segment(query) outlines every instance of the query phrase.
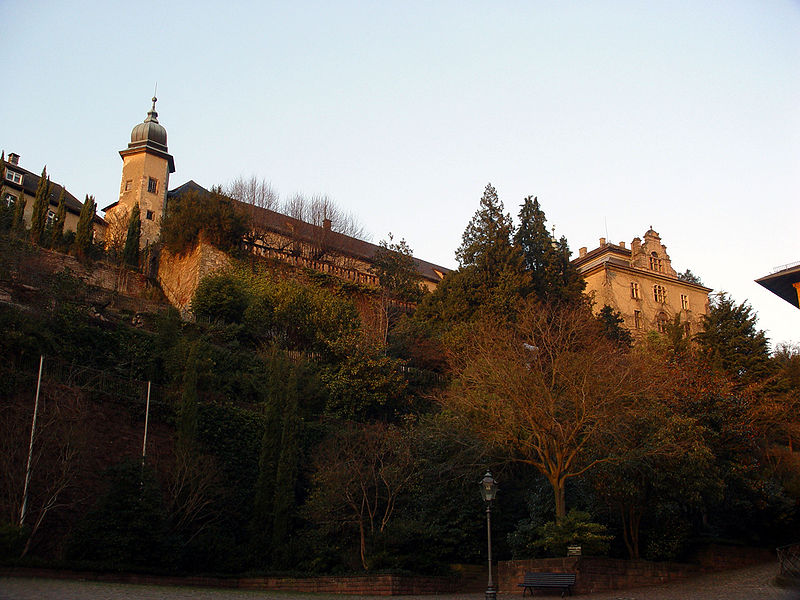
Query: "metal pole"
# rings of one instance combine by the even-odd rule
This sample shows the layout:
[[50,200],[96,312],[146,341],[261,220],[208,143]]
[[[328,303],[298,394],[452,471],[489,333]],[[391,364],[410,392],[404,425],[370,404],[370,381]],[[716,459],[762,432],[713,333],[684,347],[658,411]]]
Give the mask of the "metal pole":
[[31,472],[32,454],[35,432],[37,417],[43,366],[44,355],[40,355],[40,360],[34,410],[32,421],[31,432],[29,447],[23,496],[23,501],[20,513],[20,527],[24,526],[27,509],[28,493]]
[[151,381],[148,381],[147,386],[146,409],[144,431],[143,441],[142,456],[142,463],[144,463],[146,456],[146,448],[148,428],[149,412],[150,399],[151,389]]
[[487,504],[486,515],[487,513],[487,530],[488,552],[488,583],[485,595],[486,600],[496,600],[496,590],[493,583],[492,574],[492,554],[491,531],[491,500]]

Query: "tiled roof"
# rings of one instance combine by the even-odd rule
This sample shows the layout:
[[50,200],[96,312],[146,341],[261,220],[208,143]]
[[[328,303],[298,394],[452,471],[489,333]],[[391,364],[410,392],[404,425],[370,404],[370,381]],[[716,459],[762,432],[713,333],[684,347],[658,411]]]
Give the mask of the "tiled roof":
[[[22,175],[22,184],[17,184],[5,178],[5,173],[2,174],[3,180],[3,185],[8,188],[19,190],[23,189],[26,194],[35,197],[41,176],[21,167],[17,164],[6,163],[6,169]],[[65,197],[65,203],[67,211],[72,213],[78,215],[82,209],[83,203],[79,200],[67,190]],[[63,186],[51,180],[49,199],[50,205],[57,207]],[[95,221],[100,223],[104,223],[103,218],[96,214]]]
[[[275,211],[250,205],[235,201],[242,206],[246,206],[248,210],[252,211],[253,225],[289,237],[295,237],[301,240],[311,242],[319,241],[324,236],[327,245],[339,253],[369,262],[373,261],[379,246],[368,242],[314,225]],[[418,272],[424,278],[438,283],[443,276],[452,270],[414,257],[414,261]],[[168,192],[168,199],[188,193],[210,193],[206,189],[191,180],[177,188]]]

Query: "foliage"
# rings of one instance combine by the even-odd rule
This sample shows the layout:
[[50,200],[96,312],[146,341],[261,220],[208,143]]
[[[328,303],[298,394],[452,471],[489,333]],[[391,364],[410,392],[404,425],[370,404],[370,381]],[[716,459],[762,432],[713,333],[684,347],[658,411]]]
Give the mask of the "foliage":
[[752,382],[770,375],[769,342],[763,330],[757,329],[757,317],[752,308],[746,301],[737,306],[729,295],[723,292],[715,295],[712,299],[709,309],[702,319],[703,330],[695,336],[705,357],[715,366],[730,374],[743,383]]
[[633,340],[630,331],[621,324],[625,322],[619,311],[614,311],[609,305],[604,305],[597,316],[604,329],[607,338],[623,346],[632,347]]
[[222,194],[220,189],[214,188],[210,193],[192,192],[171,199],[161,226],[161,238],[166,248],[177,254],[184,254],[193,248],[201,238],[223,251],[231,251],[237,249],[249,226],[246,213],[237,210],[234,201]]
[[139,265],[139,252],[141,228],[140,206],[136,202],[132,210],[128,225],[123,252],[123,263],[127,266],[136,269]]
[[540,300],[552,302],[579,302],[583,300],[584,281],[577,269],[570,262],[570,252],[565,238],[555,241],[548,232],[545,225],[546,219],[537,199],[529,196],[523,202],[519,215],[520,225],[514,236],[514,241],[522,252],[526,270],[530,273],[533,291]]
[[514,533],[508,536],[516,558],[527,558],[538,555],[542,550],[546,556],[562,557],[567,555],[568,546],[575,545],[580,546],[582,555],[594,556],[607,554],[609,547],[609,543],[613,536],[609,535],[605,526],[592,521],[589,513],[572,509],[561,519],[547,523],[534,529],[529,521],[522,522]]
[[63,185],[59,197],[55,220],[51,232],[50,246],[54,248],[59,249],[62,244],[64,235],[64,228],[66,217],[66,190]]
[[677,276],[679,280],[699,285],[703,285],[702,280],[689,269],[684,272],[680,273],[679,272]]
[[417,302],[422,298],[424,291],[420,283],[421,277],[417,269],[411,248],[403,238],[396,244],[390,232],[387,240],[382,240],[373,258],[372,270],[379,278],[381,287],[388,291],[392,296],[408,302]]
[[76,229],[76,235],[74,245],[74,251],[79,258],[84,258],[90,255],[93,239],[93,223],[95,216],[96,208],[96,204],[93,196],[87,195],[80,212],[78,223]]
[[50,182],[45,166],[40,177],[36,193],[32,210],[30,231],[31,241],[35,244],[42,244],[47,214],[49,207]]
[[461,416],[479,436],[509,459],[531,465],[545,476],[553,487],[557,519],[566,515],[565,484],[568,479],[580,476],[599,464],[608,460],[625,439],[624,428],[638,398],[647,394],[654,382],[647,374],[647,365],[606,338],[602,328],[585,305],[571,306],[539,305],[529,301],[521,307],[513,323],[503,324],[491,319],[480,321],[455,338],[451,347],[450,360],[454,375],[453,384],[442,399],[446,408]]
[[199,284],[192,301],[192,308],[197,318],[228,323],[240,323],[249,302],[248,294],[244,282],[240,279],[227,274],[216,274],[205,277]]
[[14,208],[12,220],[12,230],[16,232],[20,233],[25,231],[24,214],[27,202],[23,192],[21,191],[17,200],[14,205]]
[[107,471],[108,489],[81,521],[72,536],[66,552],[68,558],[98,563],[112,568],[149,567],[169,568],[173,558],[175,540],[169,535],[167,517],[160,490],[154,474],[149,468],[143,468],[138,461],[127,461],[119,464]]
[[313,481],[313,489],[305,508],[306,515],[313,521],[340,529],[354,522],[358,533],[360,561],[364,571],[369,569],[368,543],[378,534],[385,531],[393,515],[398,498],[409,486],[414,476],[411,449],[401,429],[381,424],[359,425],[344,423],[337,425],[325,442],[318,448]]

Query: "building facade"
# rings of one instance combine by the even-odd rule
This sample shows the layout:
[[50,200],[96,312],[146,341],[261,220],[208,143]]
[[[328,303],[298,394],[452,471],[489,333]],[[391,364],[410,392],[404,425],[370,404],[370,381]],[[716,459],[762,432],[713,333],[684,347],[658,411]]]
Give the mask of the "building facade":
[[[35,198],[41,176],[24,168],[20,164],[20,155],[9,152],[0,184],[0,201],[4,202],[7,207],[14,207],[21,199],[26,202],[23,217],[26,227],[30,226]],[[65,190],[65,204],[66,210],[64,228],[64,232],[76,231],[80,213],[83,203],[70,193]],[[46,216],[46,223],[51,226],[55,220],[63,185],[51,181],[48,210]],[[94,228],[96,236],[101,240],[106,224],[100,216],[95,216]]]
[[586,247],[580,248],[579,255],[573,262],[586,282],[586,293],[593,297],[595,311],[599,311],[605,304],[620,313],[627,328],[631,331],[635,338],[644,336],[650,331],[665,333],[669,324],[677,317],[689,336],[701,330],[702,317],[708,310],[710,289],[700,284],[680,278],[674,268],[658,233],[651,228],[640,238],[634,238],[629,248],[624,241],[617,244],[609,243],[601,237],[599,246],[588,252]]

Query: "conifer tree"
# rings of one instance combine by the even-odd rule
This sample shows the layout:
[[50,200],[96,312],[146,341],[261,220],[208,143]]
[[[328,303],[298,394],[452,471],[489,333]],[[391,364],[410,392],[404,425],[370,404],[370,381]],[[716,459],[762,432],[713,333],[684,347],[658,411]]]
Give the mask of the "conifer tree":
[[57,248],[63,239],[64,227],[66,215],[66,189],[62,186],[61,192],[59,197],[57,210],[55,220],[51,232],[51,247]]
[[36,244],[41,244],[44,232],[47,214],[49,207],[50,180],[47,174],[45,165],[42,171],[36,193],[32,210],[30,231],[31,241]]
[[79,215],[74,246],[75,252],[79,257],[85,257],[89,254],[92,244],[93,223],[96,210],[96,204],[93,196],[87,195]]
[[20,191],[19,197],[15,203],[12,221],[12,230],[23,234],[25,230],[24,213],[27,202],[23,191]]
[[511,243],[514,230],[511,215],[504,212],[504,207],[497,194],[496,189],[488,183],[480,202],[480,207],[473,217],[462,235],[462,243],[455,254],[461,267],[475,266],[489,276],[495,276],[510,263],[515,263],[518,259],[517,252]]
[[138,202],[133,208],[128,226],[125,244],[123,252],[123,261],[126,266],[133,268],[138,268],[139,264],[139,251],[141,227],[140,210]]
[[519,214],[520,226],[515,235],[515,242],[523,254],[525,267],[531,276],[533,291],[540,300],[555,302],[576,302],[581,300],[585,283],[577,270],[570,262],[570,253],[566,238],[562,237],[557,243],[546,229],[546,217],[539,204],[538,198],[529,196],[524,200]]
[[13,217],[13,208],[8,206],[4,193],[5,171],[5,158],[4,151],[0,151],[0,231],[6,231],[10,228]]

